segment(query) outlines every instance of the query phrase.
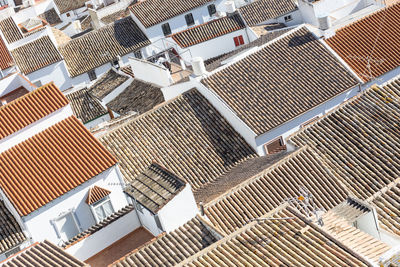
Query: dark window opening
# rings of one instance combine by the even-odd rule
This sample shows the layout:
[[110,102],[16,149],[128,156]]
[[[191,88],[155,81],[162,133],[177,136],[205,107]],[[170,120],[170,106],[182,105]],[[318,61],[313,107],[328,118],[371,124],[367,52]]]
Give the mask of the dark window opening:
[[169,35],[170,33],[171,35],[171,29],[169,23],[166,23],[161,26],[162,28],[162,30],[165,36]]
[[135,58],[140,59],[144,58],[143,57],[142,54],[140,50],[136,51],[134,53]]
[[284,17],[285,22],[289,22],[289,21],[293,20],[292,16],[290,15]]
[[97,76],[95,70],[92,70],[88,72],[88,74],[90,81],[93,81],[97,79]]
[[286,145],[284,145],[282,137],[278,137],[278,138],[266,144],[265,145],[265,149],[267,154],[274,154],[284,150],[286,150]]
[[190,26],[195,24],[194,19],[192,13],[188,13],[190,14],[185,15],[185,18],[187,26]]
[[212,4],[207,7],[208,8],[208,12],[210,16],[213,16],[216,12],[216,8],[214,4]]

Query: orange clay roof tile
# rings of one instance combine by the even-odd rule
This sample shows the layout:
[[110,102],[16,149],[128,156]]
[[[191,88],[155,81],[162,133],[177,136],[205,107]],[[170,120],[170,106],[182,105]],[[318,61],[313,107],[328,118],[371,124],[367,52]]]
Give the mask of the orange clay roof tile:
[[0,140],[22,129],[61,108],[67,105],[68,101],[58,88],[52,83],[50,83],[31,92],[15,100],[4,106],[0,107]]
[[30,213],[66,193],[116,164],[116,160],[83,125],[76,117],[70,117],[0,154],[0,185],[21,216],[24,216]]
[[0,38],[0,69],[3,70],[4,70],[14,65],[14,63],[9,51],[7,48],[7,47],[2,38]]
[[107,196],[112,192],[108,190],[97,186],[95,186],[91,188],[90,187],[86,201],[87,204],[92,205],[92,204],[97,202]]
[[[385,8],[343,28],[337,31],[334,36],[326,40],[328,44],[357,74],[365,82],[381,75],[399,66],[400,62],[400,1],[399,3]],[[368,62],[370,63],[370,69],[369,71]]]

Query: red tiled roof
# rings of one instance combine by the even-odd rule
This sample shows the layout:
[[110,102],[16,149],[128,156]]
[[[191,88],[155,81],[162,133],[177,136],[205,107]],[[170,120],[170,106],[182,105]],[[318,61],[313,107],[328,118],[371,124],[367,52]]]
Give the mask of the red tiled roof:
[[97,186],[95,186],[91,188],[90,187],[86,201],[87,204],[91,205],[96,202],[102,199],[107,196],[112,192],[108,190]]
[[[331,48],[342,57],[363,81],[367,81],[375,77],[377,77],[399,66],[400,62],[400,2],[381,10],[341,29],[336,32],[335,36],[325,40]],[[369,71],[368,64],[370,61],[371,71]]]
[[14,65],[14,63],[9,51],[8,50],[2,38],[0,38],[0,69],[3,70],[4,70]]
[[0,140],[18,131],[61,108],[67,105],[68,101],[58,88],[52,83],[50,83],[31,92],[19,98],[0,108]]
[[0,154],[0,185],[21,216],[24,216],[30,213],[66,193],[87,181],[116,164],[116,160],[83,125],[76,117],[70,117]]

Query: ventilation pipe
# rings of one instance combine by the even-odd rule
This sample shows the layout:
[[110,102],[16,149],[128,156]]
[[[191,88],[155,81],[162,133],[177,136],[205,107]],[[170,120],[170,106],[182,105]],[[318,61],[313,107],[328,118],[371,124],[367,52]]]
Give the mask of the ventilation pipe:
[[200,57],[194,57],[191,62],[192,64],[193,71],[196,76],[201,76],[205,74],[206,74],[206,70],[203,59]]

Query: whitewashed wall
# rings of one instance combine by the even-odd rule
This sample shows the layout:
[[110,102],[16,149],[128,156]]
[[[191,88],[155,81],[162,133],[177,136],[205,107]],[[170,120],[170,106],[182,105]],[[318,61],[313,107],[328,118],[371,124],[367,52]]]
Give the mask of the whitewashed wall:
[[197,86],[198,84],[199,83],[195,80],[189,80],[191,81],[176,84],[166,87],[161,88],[165,101],[167,101],[174,98],[187,91]]
[[138,214],[140,218],[141,224],[147,229],[155,236],[156,236],[162,233],[163,231],[158,228],[155,221],[154,216],[152,213],[145,208],[143,206],[142,212],[138,211]]
[[111,119],[109,114],[108,113],[104,115],[88,122],[84,124],[86,128],[91,129],[95,127],[101,123],[108,121]]
[[56,244],[60,244],[62,241],[58,236],[51,220],[57,219],[61,214],[73,209],[81,229],[82,232],[96,223],[94,217],[89,205],[85,202],[86,200],[89,188],[95,185],[110,190],[111,194],[109,196],[115,212],[128,205],[126,194],[122,190],[123,186],[121,186],[123,178],[119,176],[119,175],[115,165],[107,170],[51,202],[35,211],[22,218],[25,224],[25,226],[31,234],[33,241],[38,242],[42,241],[46,239]]
[[198,212],[197,205],[193,194],[191,188],[190,184],[186,184],[185,188],[180,192],[171,200],[158,212],[159,218],[166,232],[169,232],[174,230],[181,226],[194,217],[195,217]]
[[140,80],[160,86],[169,86],[173,81],[169,71],[164,67],[150,62],[145,60],[138,59],[131,57],[130,60],[130,65],[134,74],[136,79]]
[[54,81],[55,85],[62,91],[72,87],[71,78],[70,78],[64,61],[60,61],[45,67],[33,72],[25,75],[34,83],[40,81],[43,85]]
[[66,249],[66,252],[77,258],[82,261],[86,260],[114,243],[141,226],[135,210],[134,210],[127,214],[91,235],[77,243]]

